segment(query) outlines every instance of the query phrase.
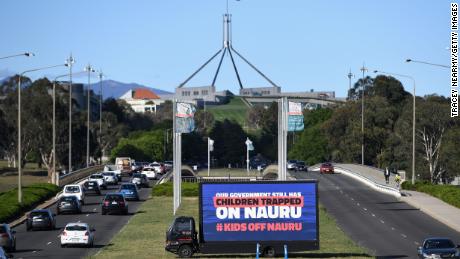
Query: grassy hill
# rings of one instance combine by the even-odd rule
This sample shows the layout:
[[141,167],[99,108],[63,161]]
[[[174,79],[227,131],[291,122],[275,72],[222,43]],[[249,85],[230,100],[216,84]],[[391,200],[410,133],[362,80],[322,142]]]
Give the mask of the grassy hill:
[[246,104],[242,101],[240,97],[232,97],[229,103],[224,105],[208,105],[206,110],[213,114],[216,121],[222,121],[226,119],[233,120],[237,122],[244,128],[245,124],[246,116],[248,108]]

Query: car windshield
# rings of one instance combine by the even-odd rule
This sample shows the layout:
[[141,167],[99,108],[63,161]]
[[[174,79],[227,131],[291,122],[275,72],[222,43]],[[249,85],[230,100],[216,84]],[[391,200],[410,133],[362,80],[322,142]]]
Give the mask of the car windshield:
[[0,234],[5,233],[7,232],[5,231],[7,231],[5,226],[0,226]]
[[142,175],[140,174],[133,174],[133,176],[131,177],[136,178],[142,178]]
[[121,201],[123,200],[123,196],[121,195],[107,195],[105,198],[105,200],[112,201]]
[[87,229],[87,227],[83,225],[73,225],[69,226],[66,226],[65,230],[72,231],[86,231]]
[[449,248],[453,248],[455,247],[452,241],[447,239],[438,239],[434,240],[427,240],[424,247],[426,249],[438,249]]
[[96,185],[97,185],[97,182],[91,181],[87,182],[86,184],[91,186]]
[[66,193],[76,193],[80,192],[80,188],[77,186],[67,186],[65,190]]
[[103,179],[103,176],[101,175],[91,175],[90,178],[95,179]]
[[298,161],[294,160],[289,160],[288,163],[296,163]]
[[322,164],[322,165],[327,167],[332,165],[329,163],[326,163]]
[[39,212],[35,211],[34,213],[34,211],[30,213],[31,217],[37,217],[44,218],[42,217],[47,217],[50,215],[46,212]]
[[158,163],[152,163],[151,166],[153,167],[160,166],[160,164]]
[[298,162],[299,165],[305,165],[305,162]]
[[72,196],[66,196],[68,197],[63,197],[61,198],[61,202],[65,201],[66,202],[71,202],[76,200],[76,197]]
[[144,168],[143,171],[153,171],[156,169],[152,168]]
[[135,190],[136,188],[136,186],[134,185],[129,184],[125,184],[121,186],[120,189],[124,190],[122,189]]
[[102,174],[105,176],[114,176],[115,174],[114,173],[106,172]]

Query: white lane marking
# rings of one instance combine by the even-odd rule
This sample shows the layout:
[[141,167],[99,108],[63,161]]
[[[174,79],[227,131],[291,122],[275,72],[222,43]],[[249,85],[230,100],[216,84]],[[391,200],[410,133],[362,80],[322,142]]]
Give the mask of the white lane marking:
[[341,193],[343,194],[343,191],[341,189],[340,192]]
[[351,198],[351,200],[354,200],[354,198]]
[[96,211],[97,209],[98,208],[94,208],[93,211]]
[[403,234],[400,235],[404,238],[407,238],[407,236]]
[[49,245],[52,243],[52,242],[51,241],[46,244]]
[[386,223],[382,220],[379,221],[383,224]]
[[367,211],[367,208],[362,208],[366,211]]
[[395,230],[395,228],[393,227],[390,228],[393,230]]
[[372,216],[375,217],[375,214],[372,213]]
[[90,216],[88,215],[90,214],[86,214],[86,217]]
[[418,246],[420,245],[420,243],[416,241],[414,241],[414,244]]
[[80,221],[82,220],[78,220],[78,223],[82,222]]
[[35,250],[33,251],[32,252],[32,253],[36,253],[38,251]]
[[360,206],[360,203],[357,203],[357,206]]

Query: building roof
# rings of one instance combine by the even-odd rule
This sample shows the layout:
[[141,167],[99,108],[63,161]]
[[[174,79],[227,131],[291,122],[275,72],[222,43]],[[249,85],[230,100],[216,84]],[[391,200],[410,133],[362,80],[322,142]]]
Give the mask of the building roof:
[[135,89],[134,89],[132,97],[134,99],[159,99],[161,98],[152,91],[148,89],[142,88],[137,88]]

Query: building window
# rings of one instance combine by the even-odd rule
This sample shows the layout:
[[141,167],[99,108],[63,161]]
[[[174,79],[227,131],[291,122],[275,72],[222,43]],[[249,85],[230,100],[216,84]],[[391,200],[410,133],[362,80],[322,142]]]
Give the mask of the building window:
[[264,90],[260,93],[262,93],[262,95],[270,95],[270,91]]
[[182,96],[190,96],[190,91],[183,91],[182,94]]
[[208,90],[202,90],[202,95],[208,95]]
[[193,91],[193,95],[195,96],[199,95],[199,91]]

